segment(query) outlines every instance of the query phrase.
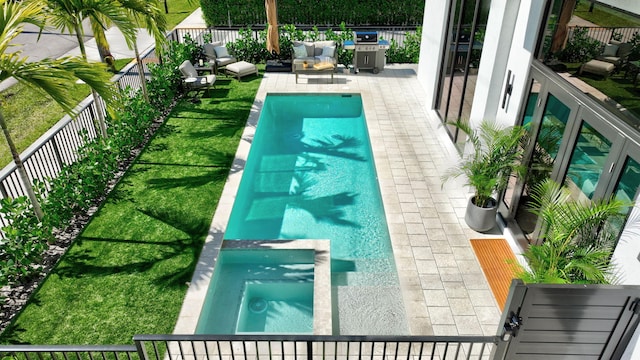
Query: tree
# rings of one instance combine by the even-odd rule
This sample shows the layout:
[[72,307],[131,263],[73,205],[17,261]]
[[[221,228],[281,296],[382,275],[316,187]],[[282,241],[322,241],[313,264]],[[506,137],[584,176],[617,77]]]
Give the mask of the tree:
[[[129,13],[130,17],[138,27],[144,28],[154,37],[157,51],[160,51],[161,47],[166,41],[166,37],[165,33],[167,28],[167,24],[165,16],[161,11],[157,0],[142,1],[134,0],[121,0],[123,6]],[[146,83],[146,79],[144,74],[144,70],[137,45],[137,40],[128,45],[133,48],[134,51],[144,97],[149,103],[149,98]]]
[[[28,63],[26,58],[20,57],[20,52],[6,53],[12,40],[23,31],[23,24],[30,23],[42,27],[44,23],[42,16],[43,4],[35,1],[22,3],[9,0],[0,0],[2,6],[0,16],[0,81],[11,77],[28,86],[38,89],[51,97],[69,114],[73,114],[75,104],[68,91],[78,78],[82,80],[106,99],[111,99],[115,95],[109,79],[109,74],[104,66],[96,63],[92,64],[80,59],[67,57],[55,60],[47,59]],[[38,200],[34,192],[28,175],[21,160],[1,111],[0,112],[0,127],[7,142],[22,183],[31,202],[35,213],[40,221],[43,217],[43,213]]]
[[616,282],[611,259],[617,232],[611,221],[615,217],[622,216],[628,204],[615,199],[607,201],[577,201],[572,199],[570,190],[549,179],[532,188],[533,212],[539,216],[542,224],[539,237],[542,242],[538,245],[532,245],[522,254],[528,263],[528,268],[521,268],[519,276],[523,281],[530,283],[561,283],[601,284]]
[[[106,37],[104,32],[107,28],[107,24],[115,24],[120,30],[124,36],[129,45],[135,40],[135,30],[134,25],[127,13],[118,1],[105,0],[43,0],[45,4],[46,20],[56,28],[76,35],[82,56],[86,61],[87,55],[83,40],[84,31],[82,25],[84,19],[90,20],[96,43],[100,45],[106,43]],[[107,132],[103,110],[96,91],[92,90],[92,94],[96,108],[98,117],[98,127],[102,137],[107,137]]]

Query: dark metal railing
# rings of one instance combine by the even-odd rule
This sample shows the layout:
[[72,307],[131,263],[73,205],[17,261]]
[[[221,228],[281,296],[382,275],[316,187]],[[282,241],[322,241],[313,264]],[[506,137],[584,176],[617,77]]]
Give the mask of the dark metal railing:
[[568,41],[572,39],[574,32],[576,28],[586,28],[588,36],[601,42],[605,44],[612,40],[617,40],[623,42],[629,42],[633,38],[635,33],[640,33],[640,27],[623,27],[625,28],[617,27],[581,27],[573,26],[568,28]]
[[5,345],[0,347],[0,358],[9,358],[19,360],[103,360],[140,360],[136,346],[132,345],[65,345]]
[[[204,34],[210,34],[212,41],[220,41],[224,43],[234,42],[240,38],[239,31],[242,27],[216,27],[207,29],[197,28],[181,28],[173,30],[171,39],[175,41],[182,41],[187,33],[193,39],[201,45],[205,43]],[[402,46],[407,33],[416,34],[416,26],[389,26],[376,28],[368,27],[348,27],[355,31],[365,30],[376,31],[381,39],[384,39],[389,41],[393,40]],[[264,31],[265,25],[256,25],[251,27],[254,39],[258,39],[260,32]],[[317,27],[319,31],[319,40],[325,40],[325,31],[329,27]],[[313,28],[309,26],[295,27],[305,32],[310,32]],[[333,28],[334,32],[340,33],[339,28]]]
[[10,357],[19,360],[188,360],[349,360],[353,359],[364,360],[461,359],[472,360],[490,360],[498,342],[497,336],[325,336],[303,335],[135,335],[134,345],[0,345],[0,358]]
[[174,360],[245,359],[292,360],[331,359],[335,360],[366,359],[374,360],[405,359],[489,359],[499,339],[494,336],[325,336],[303,335],[136,335],[134,340],[142,357],[146,360]]

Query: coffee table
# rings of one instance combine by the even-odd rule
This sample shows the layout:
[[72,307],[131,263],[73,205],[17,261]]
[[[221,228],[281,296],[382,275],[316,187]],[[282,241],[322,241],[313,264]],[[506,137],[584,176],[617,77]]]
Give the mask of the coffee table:
[[324,64],[319,67],[314,67],[311,63],[306,67],[302,64],[294,64],[294,71],[295,75],[296,83],[298,83],[298,76],[301,74],[308,75],[312,75],[331,74],[331,83],[333,83],[333,79],[335,67],[331,64]]

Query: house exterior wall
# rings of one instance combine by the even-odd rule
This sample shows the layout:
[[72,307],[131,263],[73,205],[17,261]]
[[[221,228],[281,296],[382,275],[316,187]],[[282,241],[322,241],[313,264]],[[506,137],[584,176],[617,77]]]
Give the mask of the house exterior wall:
[[[517,121],[524,97],[528,95],[528,80],[539,30],[544,14],[545,0],[491,0],[490,10],[471,113],[471,123],[477,123],[484,119],[494,119],[506,125],[512,125]],[[446,19],[449,1],[435,0],[425,0],[425,9],[420,58],[418,69],[418,78],[424,87],[426,95],[424,106],[430,110],[435,108],[441,59],[447,24]],[[620,263],[623,274],[622,284],[640,285],[639,259],[640,247],[639,235],[640,229],[627,229],[614,254],[614,261]],[[640,13],[640,2],[636,0],[607,0],[602,2],[636,13]],[[624,359],[640,359],[639,327],[625,355]],[[511,70],[512,92],[503,110],[501,105],[508,71]],[[632,214],[640,220],[640,209],[636,208]]]

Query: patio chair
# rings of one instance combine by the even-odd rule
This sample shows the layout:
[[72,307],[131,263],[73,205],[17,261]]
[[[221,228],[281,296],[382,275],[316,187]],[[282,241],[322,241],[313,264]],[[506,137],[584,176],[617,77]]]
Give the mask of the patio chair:
[[227,47],[222,45],[222,42],[216,42],[212,43],[207,43],[203,45],[204,54],[208,60],[215,62],[216,72],[220,69],[224,68],[227,65],[237,62],[236,58],[229,54]]
[[611,42],[605,45],[601,54],[595,58],[598,60],[614,64],[616,66],[616,70],[620,70],[620,67],[626,62],[628,57],[632,50],[632,43],[623,43],[615,41],[611,41]]
[[189,60],[185,60],[179,67],[179,71],[180,71],[183,77],[183,83],[188,91],[200,89],[204,87],[209,95],[209,88],[214,85],[216,80],[216,76],[212,74],[200,76],[193,65]]

